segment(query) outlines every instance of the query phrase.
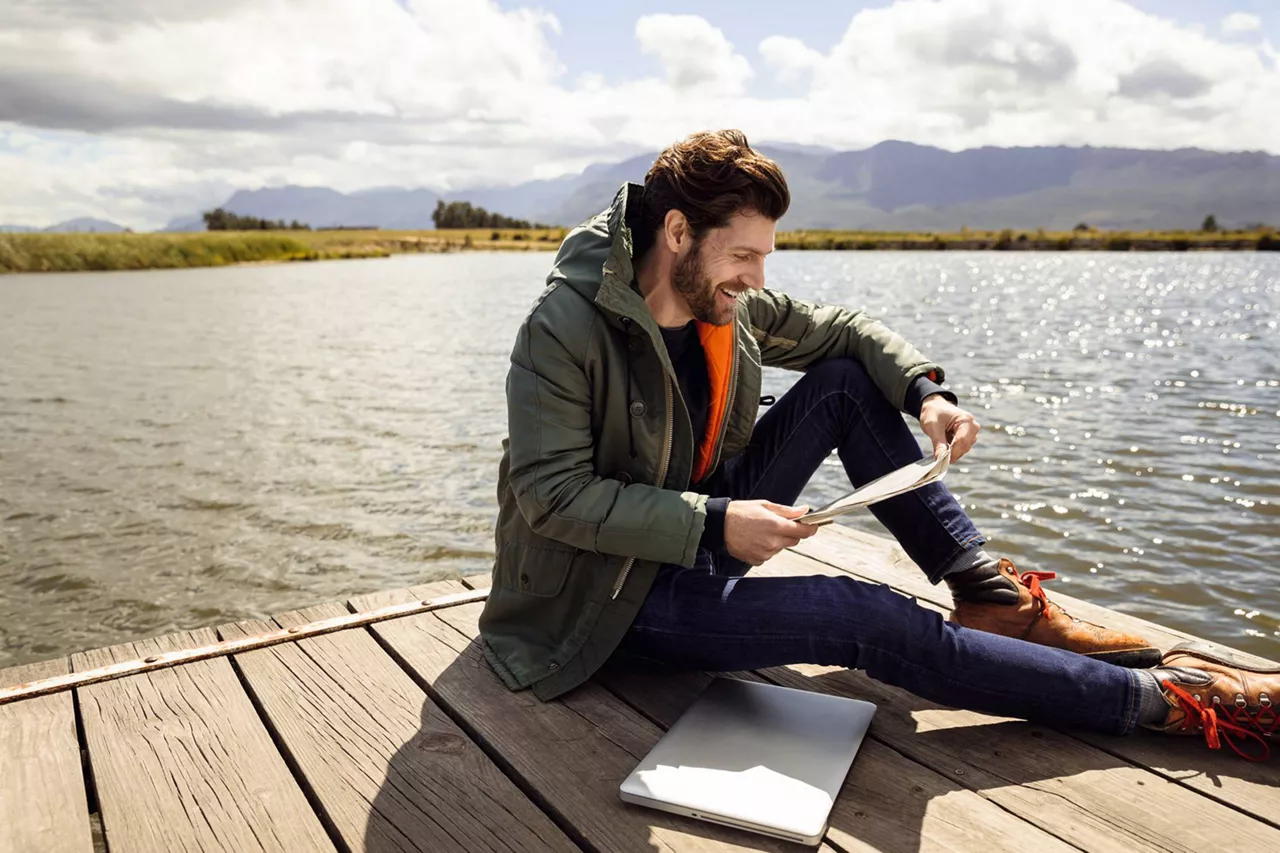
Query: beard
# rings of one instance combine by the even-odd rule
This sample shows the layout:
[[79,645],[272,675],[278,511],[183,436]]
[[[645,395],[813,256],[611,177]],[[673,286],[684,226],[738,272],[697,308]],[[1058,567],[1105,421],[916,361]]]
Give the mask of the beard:
[[692,314],[696,320],[718,326],[731,325],[736,317],[738,303],[736,299],[731,302],[720,294],[722,289],[738,295],[744,290],[732,282],[717,284],[704,272],[701,254],[702,245],[699,240],[685,257],[679,261],[673,271],[673,289],[686,300]]

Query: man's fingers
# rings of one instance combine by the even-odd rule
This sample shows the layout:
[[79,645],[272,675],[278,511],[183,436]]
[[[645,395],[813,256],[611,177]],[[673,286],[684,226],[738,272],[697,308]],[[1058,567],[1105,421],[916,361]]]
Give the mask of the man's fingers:
[[938,420],[931,420],[927,423],[922,422],[922,430],[931,441],[933,445],[934,459],[939,458],[945,451],[950,442],[949,425]]
[[766,501],[764,504],[769,510],[787,519],[793,519],[802,516],[808,512],[808,507],[802,506],[796,506],[796,507],[781,505]]
[[773,544],[770,555],[771,558],[787,548],[794,547],[799,544],[800,538],[792,536],[780,536]]
[[790,527],[788,535],[797,540],[807,538],[813,535],[818,531],[818,527],[814,525],[797,522]]
[[965,421],[957,428],[953,442],[952,451],[952,461],[960,459],[972,448],[978,437],[979,428],[976,422],[970,421]]

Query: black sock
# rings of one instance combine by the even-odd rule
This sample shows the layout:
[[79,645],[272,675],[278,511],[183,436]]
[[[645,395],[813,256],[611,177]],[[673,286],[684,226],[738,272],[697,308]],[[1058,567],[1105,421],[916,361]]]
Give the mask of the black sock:
[[946,575],[944,579],[951,591],[953,600],[957,602],[983,602],[1003,604],[1016,604],[1019,599],[1019,590],[1013,581],[999,572],[999,561],[980,551],[974,555],[977,559],[973,567]]

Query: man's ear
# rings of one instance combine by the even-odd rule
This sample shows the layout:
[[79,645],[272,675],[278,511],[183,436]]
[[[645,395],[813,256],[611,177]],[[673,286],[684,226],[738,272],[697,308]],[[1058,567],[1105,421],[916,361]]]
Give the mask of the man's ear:
[[683,213],[676,208],[668,211],[664,219],[662,236],[668,249],[674,254],[680,254],[682,250],[688,244],[692,237],[689,222]]

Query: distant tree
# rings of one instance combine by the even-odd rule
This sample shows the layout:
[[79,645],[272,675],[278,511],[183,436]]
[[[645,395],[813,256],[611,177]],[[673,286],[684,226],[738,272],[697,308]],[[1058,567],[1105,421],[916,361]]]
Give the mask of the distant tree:
[[437,229],[492,229],[497,228],[520,229],[543,228],[550,227],[490,212],[465,201],[449,201],[439,200],[431,218]]
[[1076,232],[1088,232],[1093,229],[1085,222],[1080,222],[1072,229]]
[[1218,232],[1219,228],[1215,215],[1209,214],[1203,221],[1201,228],[1202,231],[1208,233]]
[[208,231],[233,230],[237,231],[252,230],[311,230],[310,226],[300,223],[295,220],[290,224],[280,221],[273,221],[261,218],[238,215],[219,208],[201,214]]

